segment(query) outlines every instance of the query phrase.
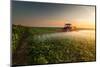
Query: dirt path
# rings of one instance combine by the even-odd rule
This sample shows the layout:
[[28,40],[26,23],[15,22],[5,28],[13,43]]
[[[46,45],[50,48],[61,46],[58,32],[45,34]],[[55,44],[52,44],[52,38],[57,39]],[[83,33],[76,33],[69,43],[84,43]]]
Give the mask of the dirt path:
[[28,51],[29,47],[27,41],[27,36],[25,34],[21,39],[20,43],[17,45],[19,45],[16,50],[13,54],[12,57],[12,64],[15,65],[27,65],[28,61],[28,53],[29,53]]

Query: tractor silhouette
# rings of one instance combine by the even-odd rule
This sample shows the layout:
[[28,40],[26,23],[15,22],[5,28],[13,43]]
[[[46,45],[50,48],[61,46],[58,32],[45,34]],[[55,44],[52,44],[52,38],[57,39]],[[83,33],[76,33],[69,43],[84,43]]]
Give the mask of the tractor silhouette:
[[70,23],[66,23],[63,29],[64,32],[67,32],[72,31],[72,25]]

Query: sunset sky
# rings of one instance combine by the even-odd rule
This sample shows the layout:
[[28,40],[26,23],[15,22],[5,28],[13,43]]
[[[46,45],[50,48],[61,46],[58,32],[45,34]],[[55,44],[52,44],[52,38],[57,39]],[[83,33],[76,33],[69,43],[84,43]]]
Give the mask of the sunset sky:
[[18,24],[26,26],[37,27],[63,27],[65,23],[70,23],[74,26],[78,27],[79,28],[94,28],[95,26],[95,6],[81,6],[77,5],[61,4],[57,4],[43,3],[31,2],[13,1],[12,4],[12,23],[18,25]]

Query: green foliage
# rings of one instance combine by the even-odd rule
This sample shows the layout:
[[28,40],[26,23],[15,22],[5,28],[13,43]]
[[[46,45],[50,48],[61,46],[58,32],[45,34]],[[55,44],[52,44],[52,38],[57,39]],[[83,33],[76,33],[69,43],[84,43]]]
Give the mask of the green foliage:
[[15,51],[17,47],[20,42],[21,38],[22,38],[25,31],[25,28],[19,25],[13,25],[12,28],[12,47],[13,53]]
[[[32,48],[30,48],[30,57],[33,58],[38,57],[36,56],[43,55],[45,58],[47,62],[48,60],[48,63],[53,63],[68,62],[72,62],[87,61],[94,61],[95,59],[95,45],[94,47],[95,41],[93,40],[87,40],[89,41],[85,40],[80,40],[82,39],[78,40],[76,40],[69,38],[71,39],[67,38],[69,39],[65,38],[67,39],[50,39],[50,40],[48,39],[43,41],[35,40],[34,39],[34,35],[32,39],[31,37],[32,40],[28,43],[30,44]],[[33,61],[32,63],[33,63],[37,64]],[[42,62],[42,60],[39,61]]]
[[67,38],[61,38],[63,39],[58,38],[46,39],[45,40],[40,37],[41,38],[36,38],[36,36],[37,36],[48,33],[52,33],[56,30],[58,30],[58,28],[33,28],[17,26],[18,27],[14,26],[13,27],[13,31],[12,36],[13,42],[12,40],[13,46],[14,51],[19,44],[18,43],[23,39],[20,39],[24,36],[22,35],[26,35],[27,37],[27,41],[28,45],[30,48],[28,49],[29,53],[28,55],[29,57],[29,62],[26,64],[41,64],[56,63],[69,62],[73,62],[88,61],[93,61],[97,60],[94,58],[96,57],[95,54],[95,40],[87,39],[83,39]]

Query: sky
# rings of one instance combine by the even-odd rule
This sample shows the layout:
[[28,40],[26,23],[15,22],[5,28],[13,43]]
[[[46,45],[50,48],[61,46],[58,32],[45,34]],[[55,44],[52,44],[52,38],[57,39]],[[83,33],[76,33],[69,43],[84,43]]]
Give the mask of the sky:
[[88,6],[78,5],[62,4],[47,3],[33,2],[17,1],[12,1],[12,23],[18,25],[28,26],[35,27],[65,27],[63,26],[67,23],[71,23],[73,27],[74,26],[75,26],[79,28],[95,28],[95,6]]

